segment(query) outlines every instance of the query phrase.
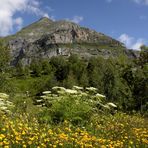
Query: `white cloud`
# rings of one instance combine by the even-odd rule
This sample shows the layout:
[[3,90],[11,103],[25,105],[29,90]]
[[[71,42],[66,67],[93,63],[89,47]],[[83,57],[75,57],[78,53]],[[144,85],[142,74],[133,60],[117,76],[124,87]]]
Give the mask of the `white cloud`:
[[26,4],[24,8],[24,11],[34,14],[38,16],[45,16],[46,15],[47,17],[48,14],[44,12],[44,11],[40,9],[40,5],[41,3],[37,1],[39,0],[30,0],[32,1],[28,0],[24,0],[26,1]]
[[139,39],[133,44],[132,49],[140,50],[140,47],[145,44],[143,43],[145,42],[144,39]]
[[148,0],[131,0],[134,2],[138,4],[141,4],[148,5]]
[[119,39],[118,37],[119,41],[123,42],[126,46],[128,48],[136,50],[140,50],[141,45],[145,44],[146,42],[144,39],[140,38],[136,40],[135,38],[130,36],[126,34],[121,34],[123,35],[120,35]]
[[20,17],[17,18],[13,20],[13,25],[16,25],[18,30],[20,30],[22,27],[23,23],[23,19]]
[[124,43],[127,47],[131,47],[132,43],[134,39],[134,38],[129,36],[126,34],[122,34],[121,36],[120,34],[119,40]]
[[37,0],[0,0],[1,1],[0,8],[0,36],[4,36],[10,34],[13,30],[14,26],[15,27],[19,29],[20,29],[21,26],[22,28],[23,20],[21,17],[16,18],[14,17],[17,12],[25,12],[37,15],[38,16],[44,16],[49,17],[47,13],[40,9],[40,2]]
[[85,19],[81,16],[75,16],[71,19],[65,19],[67,20],[78,24]]

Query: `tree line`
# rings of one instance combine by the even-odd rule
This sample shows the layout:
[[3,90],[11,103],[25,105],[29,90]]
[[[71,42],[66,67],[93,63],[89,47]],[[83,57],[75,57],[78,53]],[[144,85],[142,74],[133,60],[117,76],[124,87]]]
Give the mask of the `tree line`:
[[[94,87],[98,89],[100,93],[105,95],[108,100],[117,104],[121,110],[128,112],[137,111],[142,113],[146,113],[148,108],[148,55],[148,47],[142,46],[138,59],[130,59],[126,56],[122,55],[118,57],[111,57],[107,59],[101,56],[95,57],[85,60],[81,58],[77,55],[72,55],[66,58],[61,56],[55,57],[50,58],[52,59],[32,59],[31,65],[23,66],[21,59],[15,67],[10,67],[9,62],[10,58],[9,53],[9,49],[0,44],[0,91],[6,91],[9,79],[15,78],[20,79],[29,78],[29,77],[38,79],[40,80],[31,85],[31,90],[34,90],[35,94],[34,95],[44,91],[50,89],[54,86],[62,86],[67,88],[71,88],[75,85],[84,87]],[[48,79],[43,79],[45,75]]]

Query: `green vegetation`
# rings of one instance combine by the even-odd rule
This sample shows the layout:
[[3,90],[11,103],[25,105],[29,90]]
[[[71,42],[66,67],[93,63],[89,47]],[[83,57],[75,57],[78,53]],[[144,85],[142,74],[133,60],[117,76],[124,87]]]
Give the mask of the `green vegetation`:
[[[87,147],[91,148],[96,147],[118,147],[122,148],[127,147],[146,147],[148,143],[147,139],[148,137],[148,123],[147,119],[143,119],[138,115],[134,115],[130,116],[119,112],[112,114],[116,107],[116,105],[112,103],[103,104],[105,96],[97,93],[97,89],[91,87],[85,89],[81,87],[75,86],[72,90],[61,87],[53,87],[51,91],[47,91],[43,92],[43,96],[36,102],[42,104],[43,102],[42,106],[36,105],[29,108],[29,102],[23,102],[23,105],[15,106],[15,112],[13,111],[6,115],[2,114],[0,116],[0,147],[24,147],[22,148],[30,147],[54,147]],[[7,96],[5,93],[3,96]]]
[[87,43],[83,42],[79,42],[81,43],[76,43],[62,44],[58,44],[58,46],[62,48],[63,47],[72,48],[76,48],[76,47],[81,49],[82,48],[90,49],[88,48],[93,49],[97,49],[101,51],[101,49],[105,49],[111,51],[116,50],[116,52],[121,52],[122,51],[122,53],[121,53],[122,55],[125,49],[122,45],[117,45],[116,47],[114,43],[111,43],[107,45],[104,43],[100,44],[102,43],[91,43],[85,42]]
[[24,94],[27,90],[33,98],[38,94],[44,91],[49,90],[54,86],[59,86],[69,88],[71,88],[75,85],[85,87],[94,87],[98,89],[100,93],[104,94],[108,100],[117,104],[120,110],[131,113],[131,112],[136,111],[140,112],[142,114],[147,114],[146,111],[148,106],[147,103],[147,92],[148,88],[147,84],[148,78],[147,73],[148,69],[147,58],[148,53],[147,51],[147,47],[142,47],[142,49],[139,58],[135,59],[130,59],[123,55],[117,57],[105,59],[101,56],[91,58],[86,61],[82,59],[77,55],[71,55],[68,59],[61,56],[53,57],[49,60],[50,59],[33,59],[30,65],[24,67],[20,60],[16,67],[9,67],[8,59],[9,61],[8,48],[1,45],[0,51],[2,56],[0,59],[1,70],[0,75],[1,82],[0,87],[1,92],[8,92],[14,97],[16,93],[20,93]]
[[148,94],[147,96],[148,88],[148,54],[147,47],[143,46],[138,59],[130,59],[123,55],[116,57],[106,59],[100,56],[91,58],[87,60],[82,59],[76,55],[72,55],[67,58],[60,56],[49,59],[33,59],[31,65],[23,66],[21,59],[15,67],[11,67],[9,63],[10,58],[9,53],[9,49],[1,43],[0,46],[0,147],[134,147],[146,147],[148,143],[147,139],[148,131],[148,111]]

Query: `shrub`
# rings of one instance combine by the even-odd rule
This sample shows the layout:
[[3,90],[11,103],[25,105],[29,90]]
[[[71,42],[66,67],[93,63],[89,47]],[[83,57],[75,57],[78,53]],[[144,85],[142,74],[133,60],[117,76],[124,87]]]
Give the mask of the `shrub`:
[[35,103],[37,106],[47,108],[44,110],[46,113],[45,117],[46,116],[47,118],[47,111],[50,117],[51,115],[51,121],[54,123],[59,123],[65,121],[63,120],[68,120],[75,124],[82,123],[89,121],[89,120],[93,113],[100,113],[100,110],[107,113],[115,109],[116,107],[116,105],[112,103],[105,103],[105,96],[98,93],[96,88],[92,87],[88,87],[84,89],[83,87],[74,86],[73,89],[67,89],[63,87],[60,87],[56,86],[51,89],[51,91],[46,91],[42,93],[42,96],[35,100]]

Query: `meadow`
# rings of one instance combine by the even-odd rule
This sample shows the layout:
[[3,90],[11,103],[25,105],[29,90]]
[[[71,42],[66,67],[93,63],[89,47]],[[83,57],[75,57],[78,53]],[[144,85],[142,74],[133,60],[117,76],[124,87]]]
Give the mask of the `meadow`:
[[1,93],[1,103],[3,106],[1,104],[0,120],[0,147],[5,148],[49,148],[58,148],[62,147],[67,148],[115,148],[146,148],[148,145],[148,119],[143,117],[139,114],[134,113],[130,115],[119,111],[115,110],[116,104],[105,102],[105,96],[97,93],[97,89],[92,87],[88,88],[84,91],[83,88],[76,86],[72,89],[66,89],[62,87],[58,87],[56,86],[50,91],[43,92],[39,99],[36,100],[36,105],[29,106],[29,104],[23,108],[22,104],[16,107],[8,100],[8,95]]
[[148,60],[147,47],[143,47],[138,58],[136,59],[130,59],[126,56],[122,55],[117,58],[110,58],[106,59],[100,56],[91,58],[87,60],[81,58],[76,55],[72,55],[67,59],[61,56],[48,59],[33,59],[30,65],[24,66],[21,59],[14,68],[8,64],[9,58],[9,50],[0,44],[0,127],[0,148],[50,148],[58,147],[59,148],[114,148],[148,148],[148,97],[147,93],[148,87],[147,83],[148,81]]
[[23,114],[18,116],[14,116],[8,117],[5,115],[1,116],[0,125],[0,147],[9,148],[24,148],[28,147],[33,148],[37,147],[39,148],[54,147],[52,148],[61,147],[65,147],[92,148],[96,147],[97,148],[126,148],[124,147],[133,148],[137,147],[142,148],[146,148],[148,145],[148,121],[138,116],[130,116],[122,113],[118,113],[112,117],[112,115],[108,116],[102,115],[95,118],[89,123],[85,125],[81,126],[76,126],[65,120],[64,122],[57,125],[39,124],[37,118],[30,118],[28,114]]

